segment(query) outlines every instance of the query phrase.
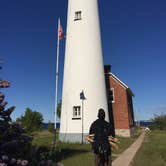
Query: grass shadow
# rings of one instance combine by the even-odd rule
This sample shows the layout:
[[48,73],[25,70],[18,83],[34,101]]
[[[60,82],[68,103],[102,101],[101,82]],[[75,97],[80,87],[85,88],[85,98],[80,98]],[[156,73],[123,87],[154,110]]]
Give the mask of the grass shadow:
[[89,151],[85,149],[79,149],[81,150],[77,149],[65,148],[63,150],[62,148],[59,152],[58,154],[57,152],[56,159],[57,163],[58,162],[65,159],[72,157],[76,155],[79,155],[84,153],[88,153]]

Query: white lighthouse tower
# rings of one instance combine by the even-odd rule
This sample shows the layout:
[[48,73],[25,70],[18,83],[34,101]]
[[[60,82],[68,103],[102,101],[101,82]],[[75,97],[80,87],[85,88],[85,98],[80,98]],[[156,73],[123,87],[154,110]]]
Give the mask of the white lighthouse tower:
[[106,115],[106,119],[108,122],[108,112],[107,103],[105,82],[101,40],[100,30],[100,26],[98,10],[98,0],[68,0],[68,10],[66,44],[65,56],[64,73],[63,85],[62,102],[62,106],[60,128],[60,140],[67,142],[80,142],[85,139],[82,138],[89,133],[89,128],[91,124],[97,117],[98,110],[102,107],[105,111]]

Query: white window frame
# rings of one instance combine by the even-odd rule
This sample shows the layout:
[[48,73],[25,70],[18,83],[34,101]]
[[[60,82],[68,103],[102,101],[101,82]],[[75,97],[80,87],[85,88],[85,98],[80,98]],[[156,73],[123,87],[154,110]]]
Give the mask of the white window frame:
[[79,118],[80,120],[81,116],[81,106],[73,106],[73,118],[71,119],[75,119]]
[[74,21],[81,20],[82,20],[82,11],[76,11],[75,13],[75,17]]
[[112,103],[115,103],[115,92],[114,88],[109,89],[113,92],[112,93],[113,98]]

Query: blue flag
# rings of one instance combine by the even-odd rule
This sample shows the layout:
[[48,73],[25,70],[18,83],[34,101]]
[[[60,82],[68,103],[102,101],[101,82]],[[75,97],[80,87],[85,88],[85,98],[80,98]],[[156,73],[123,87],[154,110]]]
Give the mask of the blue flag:
[[80,98],[81,100],[85,100],[86,99],[83,91],[80,93]]

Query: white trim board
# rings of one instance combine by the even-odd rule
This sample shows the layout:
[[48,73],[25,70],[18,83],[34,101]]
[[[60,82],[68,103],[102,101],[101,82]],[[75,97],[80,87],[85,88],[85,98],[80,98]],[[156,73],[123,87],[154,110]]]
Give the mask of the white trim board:
[[118,85],[120,85],[131,93],[132,96],[134,96],[134,94],[130,88],[116,76],[112,73],[110,71],[109,75],[110,73],[110,77],[111,75],[113,79],[118,83],[120,84]]

